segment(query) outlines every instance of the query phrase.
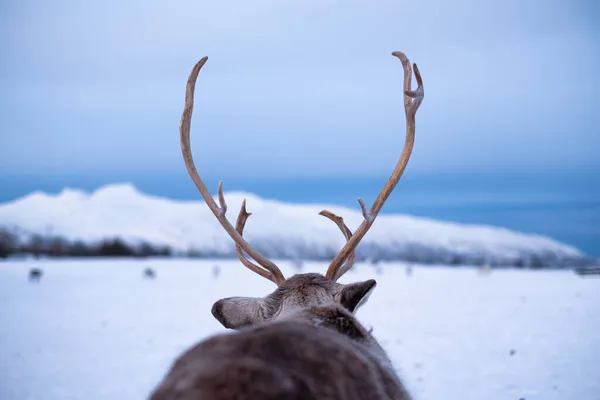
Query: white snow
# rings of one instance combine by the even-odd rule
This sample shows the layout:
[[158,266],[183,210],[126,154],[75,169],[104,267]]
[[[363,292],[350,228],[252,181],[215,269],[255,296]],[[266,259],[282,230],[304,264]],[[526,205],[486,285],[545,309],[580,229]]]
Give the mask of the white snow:
[[[233,244],[203,201],[181,201],[146,195],[129,184],[116,184],[103,187],[90,194],[78,190],[66,189],[57,196],[36,192],[18,200],[0,205],[0,226],[32,233],[63,236],[68,239],[95,242],[103,239],[119,237],[131,243],[147,242],[156,245],[166,245],[178,251],[198,250],[206,253],[228,255],[235,255]],[[438,262],[449,263],[455,257],[474,263],[483,261],[499,264],[511,264],[518,260],[537,259],[547,265],[565,265],[586,257],[576,248],[539,235],[519,233],[498,227],[467,225],[437,221],[405,215],[380,214],[358,249],[359,253],[390,259],[409,259],[422,262]],[[362,221],[360,210],[328,205],[310,205],[292,204],[263,199],[249,193],[230,192],[225,194],[229,209],[228,216],[234,226],[242,199],[247,197],[247,209],[252,213],[244,233],[248,241],[270,257],[299,258],[320,258],[335,255],[345,240],[335,224],[318,214],[322,209],[326,208],[343,217],[353,231]]]
[[[225,331],[210,314],[211,304],[220,298],[235,295],[263,296],[275,289],[272,283],[248,271],[236,261],[150,260],[104,260],[25,261],[0,262],[0,398],[4,400],[145,399],[180,352],[209,335]],[[489,275],[481,275],[473,268],[415,267],[412,277],[406,276],[403,263],[382,264],[380,276],[372,266],[361,264],[342,278],[342,283],[376,277],[378,285],[367,303],[357,314],[365,326],[371,326],[416,399],[506,400],[523,398],[529,400],[597,400],[600,392],[600,278],[581,278],[570,271],[535,271],[495,270]],[[27,271],[34,266],[45,270],[39,284],[27,282]],[[327,268],[325,263],[305,263],[303,271],[322,272]],[[144,279],[141,272],[151,266],[157,273],[157,280]],[[216,279],[211,276],[214,264],[222,265],[221,275]],[[286,276],[291,273],[291,263],[279,262]]]

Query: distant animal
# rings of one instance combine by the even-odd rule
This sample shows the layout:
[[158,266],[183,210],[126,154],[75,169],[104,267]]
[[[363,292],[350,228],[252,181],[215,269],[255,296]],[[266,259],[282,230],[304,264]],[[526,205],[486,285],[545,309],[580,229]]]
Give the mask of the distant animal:
[[397,374],[387,354],[374,337],[355,317],[355,313],[366,301],[376,286],[375,279],[344,284],[337,282],[354,264],[356,247],[371,227],[387,199],[400,179],[409,160],[414,141],[416,112],[423,98],[422,79],[415,64],[413,69],[419,88],[411,91],[411,78],[413,70],[407,57],[402,52],[393,52],[401,61],[404,71],[404,102],[406,121],[406,142],[394,171],[368,211],[363,201],[359,199],[364,220],[353,234],[341,217],[325,209],[320,213],[335,223],[345,235],[346,243],[330,263],[326,273],[299,273],[286,279],[278,267],[252,247],[243,237],[245,223],[251,214],[246,211],[246,200],[242,204],[235,228],[226,217],[227,207],[220,182],[218,188],[218,205],[196,171],[190,147],[190,128],[196,79],[207,58],[201,59],[194,67],[187,82],[185,106],[180,126],[181,147],[188,173],[215,217],[235,243],[236,253],[241,263],[249,269],[276,284],[278,288],[264,297],[229,297],[216,301],[212,307],[212,315],[225,327],[236,332],[218,334],[202,341],[180,355],[150,396],[150,400],[174,400],[211,399],[215,400],[254,399],[272,400],[277,399],[379,400],[383,399],[406,400],[411,398]]
[[409,277],[413,275],[413,266],[411,265],[407,265],[405,268],[405,275]]
[[221,270],[220,266],[216,264],[214,264],[212,270],[212,275],[215,279],[219,277]]
[[600,275],[600,266],[589,266],[587,267],[583,267],[575,268],[574,270],[576,274],[581,276],[596,275]]
[[30,282],[39,282],[43,274],[43,270],[42,270],[38,268],[31,268],[29,271],[29,273],[28,278]]
[[156,274],[154,270],[153,269],[148,267],[149,268],[144,269],[143,274],[144,277],[148,279],[154,279],[156,278]]
[[492,270],[491,266],[486,262],[481,265],[477,267],[477,272],[479,275],[486,276],[490,274],[491,274]]
[[303,264],[302,260],[298,259],[296,259],[292,262],[292,266],[294,270],[298,271],[302,271],[303,269]]
[[372,265],[374,269],[376,274],[378,275],[382,275],[383,273],[383,269],[379,263],[374,263],[376,264],[372,264]]

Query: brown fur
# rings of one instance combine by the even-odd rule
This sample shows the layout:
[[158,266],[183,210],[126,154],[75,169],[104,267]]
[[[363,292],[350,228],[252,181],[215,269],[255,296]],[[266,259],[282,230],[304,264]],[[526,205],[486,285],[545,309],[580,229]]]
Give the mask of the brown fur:
[[375,286],[374,280],[344,285],[329,280],[318,274],[299,274],[288,279],[271,294],[263,298],[250,298],[236,297],[219,300],[213,307],[212,313],[224,326],[238,330],[236,332],[219,334],[203,341],[181,355],[172,366],[164,380],[151,395],[151,400],[187,400],[210,399],[220,400],[249,399],[345,399],[349,400],[410,399],[385,352],[370,333],[360,324],[353,314]]

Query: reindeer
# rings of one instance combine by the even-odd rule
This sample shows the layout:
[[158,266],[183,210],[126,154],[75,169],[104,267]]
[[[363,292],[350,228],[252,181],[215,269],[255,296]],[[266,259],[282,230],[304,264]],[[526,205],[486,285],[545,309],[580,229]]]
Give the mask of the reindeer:
[[477,266],[476,271],[477,269],[477,274],[481,276],[487,276],[491,274],[492,272],[492,268],[488,262],[487,261]]
[[303,262],[301,259],[297,258],[296,257],[293,261],[292,259],[292,267],[295,271],[299,272],[303,270]]
[[[411,399],[386,353],[371,333],[354,316],[377,285],[374,279],[346,284],[337,282],[354,264],[356,247],[368,231],[401,177],[409,160],[414,142],[416,112],[424,97],[422,79],[415,63],[412,68],[408,59],[402,52],[393,52],[401,62],[404,72],[404,102],[406,121],[406,139],[399,162],[368,212],[363,201],[358,199],[364,219],[353,234],[342,218],[325,209],[319,213],[335,223],[345,235],[346,243],[331,262],[325,274],[315,273],[299,273],[286,279],[278,267],[253,248],[242,236],[246,222],[250,215],[243,199],[235,229],[226,217],[227,208],[220,181],[217,195],[218,205],[197,173],[190,146],[190,128],[196,80],[208,57],[203,58],[194,66],[186,85],[186,100],[180,127],[181,148],[187,171],[211,211],[234,242],[237,256],[245,267],[276,284],[278,288],[264,297],[227,297],[215,302],[210,312],[226,328],[234,330],[205,339],[186,351],[177,358],[162,381],[150,395],[151,400],[234,399],[340,399],[350,400]],[[413,68],[418,85],[415,91],[410,90]]]
[[219,275],[220,275],[221,269],[219,265],[218,264],[214,264],[212,268],[212,275],[214,279],[218,279]]
[[28,278],[30,282],[39,282],[43,274],[43,270],[39,268],[31,268],[28,275]]
[[143,274],[144,278],[149,279],[154,279],[156,278],[156,274],[154,270],[152,268],[148,267],[144,269]]
[[370,265],[372,266],[375,271],[376,275],[381,275],[383,272],[383,270],[381,266],[380,261],[377,257],[373,257],[370,261]]

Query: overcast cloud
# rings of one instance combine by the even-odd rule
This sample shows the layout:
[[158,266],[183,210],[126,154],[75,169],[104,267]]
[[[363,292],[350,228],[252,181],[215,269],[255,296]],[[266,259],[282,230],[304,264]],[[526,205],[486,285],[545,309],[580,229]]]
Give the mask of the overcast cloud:
[[485,170],[600,169],[600,112],[597,99],[600,95],[599,6],[593,1],[544,0],[536,1],[425,0],[417,1],[301,1],[261,0],[251,1],[134,0],[74,1],[20,0],[0,4],[1,42],[0,83],[0,172],[60,173],[66,171],[102,171],[109,170],[170,171],[183,169],[177,135],[187,77],[195,61],[208,54],[209,59],[198,80],[195,112],[192,124],[192,143],[198,166],[227,175],[256,175],[377,174],[390,171],[401,148],[404,134],[404,116],[401,97],[402,67],[390,53],[401,49],[420,67],[425,83],[425,99],[417,115],[417,141],[410,166],[416,170]]

